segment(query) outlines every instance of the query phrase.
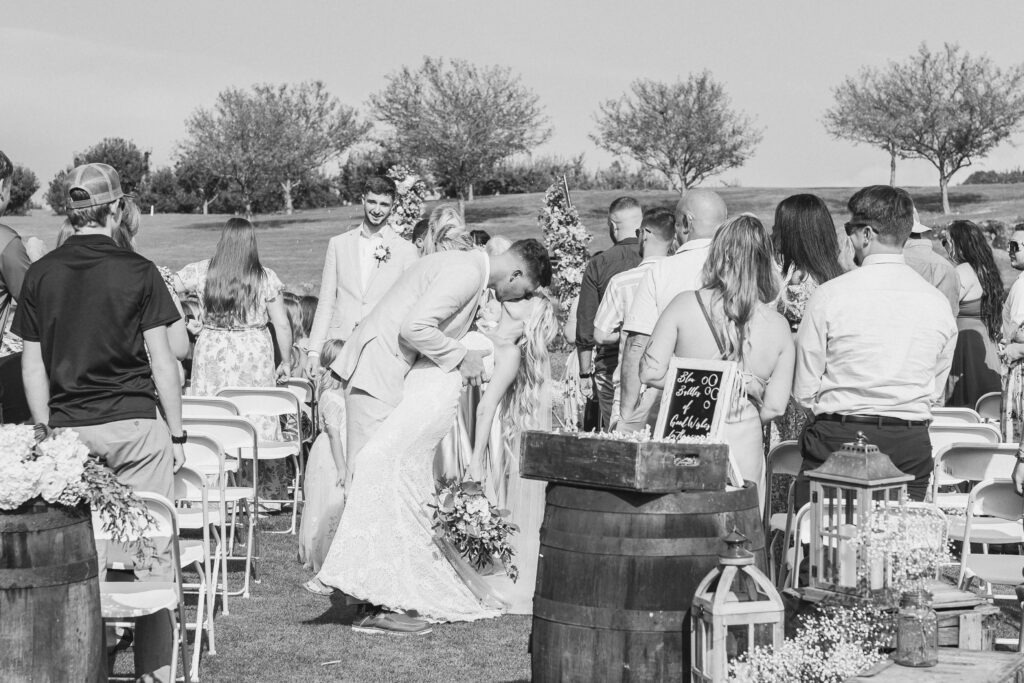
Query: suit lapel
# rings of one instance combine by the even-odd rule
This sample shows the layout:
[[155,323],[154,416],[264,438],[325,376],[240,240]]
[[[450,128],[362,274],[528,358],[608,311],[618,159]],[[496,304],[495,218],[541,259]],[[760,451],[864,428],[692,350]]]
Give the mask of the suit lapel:
[[348,289],[358,296],[362,290],[361,284],[360,241],[361,224],[351,231],[351,236],[347,243],[339,260],[339,266],[341,270],[339,274],[339,281],[344,281]]
[[[387,264],[374,261],[370,267],[371,271],[366,281],[366,286],[363,290],[364,295],[370,291],[374,281],[382,269]],[[386,247],[390,245],[395,235],[389,225],[381,229],[382,244]],[[393,259],[394,255],[392,252],[391,256]]]

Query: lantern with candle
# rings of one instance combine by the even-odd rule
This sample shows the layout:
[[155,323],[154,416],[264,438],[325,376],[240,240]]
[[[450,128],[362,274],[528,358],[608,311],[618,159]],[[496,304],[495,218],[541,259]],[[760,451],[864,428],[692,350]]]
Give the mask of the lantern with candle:
[[898,470],[889,457],[867,441],[863,433],[859,432],[856,442],[846,444],[839,450],[831,454],[824,464],[805,473],[810,482],[811,518],[811,541],[809,563],[809,590],[866,597],[881,595],[888,589],[888,573],[885,559],[870,552],[870,547],[861,541],[870,535],[863,532],[884,528],[890,516],[898,513],[907,498],[906,483],[914,478]]
[[703,579],[696,590],[692,606],[691,627],[691,680],[699,683],[725,681],[729,673],[729,662],[757,648],[778,648],[783,642],[784,604],[770,579],[756,567],[754,555],[745,546],[747,539],[735,530],[724,538],[727,549],[719,557],[720,564]]

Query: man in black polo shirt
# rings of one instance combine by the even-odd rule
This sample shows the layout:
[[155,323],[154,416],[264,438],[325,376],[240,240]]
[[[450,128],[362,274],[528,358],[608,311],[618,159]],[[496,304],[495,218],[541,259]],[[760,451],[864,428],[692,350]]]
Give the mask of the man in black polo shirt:
[[[184,461],[179,376],[164,327],[180,317],[155,265],[138,254],[115,246],[110,233],[120,222],[125,200],[116,171],[105,163],[79,166],[69,175],[69,221],[76,233],[28,269],[12,330],[24,340],[23,379],[32,417],[39,424],[74,429],[96,458],[114,470],[120,480],[138,490],[152,491],[173,500],[173,473]],[[166,610],[138,622],[135,641],[136,671],[161,681],[170,678],[171,620]],[[169,547],[163,547],[149,567],[136,567],[135,575],[138,580],[165,580],[172,570]],[[99,546],[101,581],[106,573],[106,543]],[[158,401],[164,418],[157,416]]]
[[[594,321],[598,307],[613,276],[636,267],[641,261],[638,234],[643,216],[642,207],[636,199],[626,196],[615,199],[609,207],[608,219],[610,235],[614,245],[591,259],[587,265],[582,280],[577,311],[576,345],[580,369],[581,389],[586,396],[596,395],[600,408],[601,428],[608,428],[612,416],[615,393],[614,375],[618,364],[618,344],[598,345],[594,339]],[[599,426],[585,423],[583,428],[588,430]]]

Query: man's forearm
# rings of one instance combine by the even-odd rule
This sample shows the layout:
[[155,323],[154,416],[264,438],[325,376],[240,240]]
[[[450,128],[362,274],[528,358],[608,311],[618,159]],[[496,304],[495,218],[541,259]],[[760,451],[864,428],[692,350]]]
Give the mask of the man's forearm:
[[640,362],[650,336],[636,333],[629,333],[625,345],[620,371],[620,394],[621,414],[625,415],[636,408],[639,401],[641,383],[639,375],[640,371]]
[[593,373],[593,348],[591,347],[585,348],[577,347],[577,354],[579,362],[580,372],[584,374],[588,374]]
[[23,364],[22,373],[23,381],[27,403],[31,413],[33,421],[36,423],[49,424],[49,399],[48,378],[44,367],[32,368],[27,364]]
[[180,435],[182,430],[181,388],[178,383],[179,378],[176,366],[172,363],[154,363],[152,369],[154,383],[157,389],[159,399],[168,428],[173,435]]

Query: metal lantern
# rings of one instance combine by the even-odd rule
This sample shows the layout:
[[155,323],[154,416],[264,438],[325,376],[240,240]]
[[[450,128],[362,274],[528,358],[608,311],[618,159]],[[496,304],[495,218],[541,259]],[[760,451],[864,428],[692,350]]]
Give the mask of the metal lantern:
[[888,515],[896,513],[906,499],[907,492],[906,483],[914,478],[898,470],[889,457],[867,441],[862,431],[858,433],[856,442],[846,444],[839,450],[831,454],[823,465],[804,473],[810,482],[811,528],[809,567],[809,590],[866,597],[888,588],[889,574],[881,557],[869,557],[870,532],[879,529]]
[[694,596],[691,621],[691,680],[696,683],[725,681],[729,672],[729,662],[756,647],[780,647],[784,634],[784,607],[781,597],[772,582],[754,564],[754,555],[744,547],[748,540],[735,530],[724,538],[727,548],[719,557],[720,564],[707,575],[699,585]]

